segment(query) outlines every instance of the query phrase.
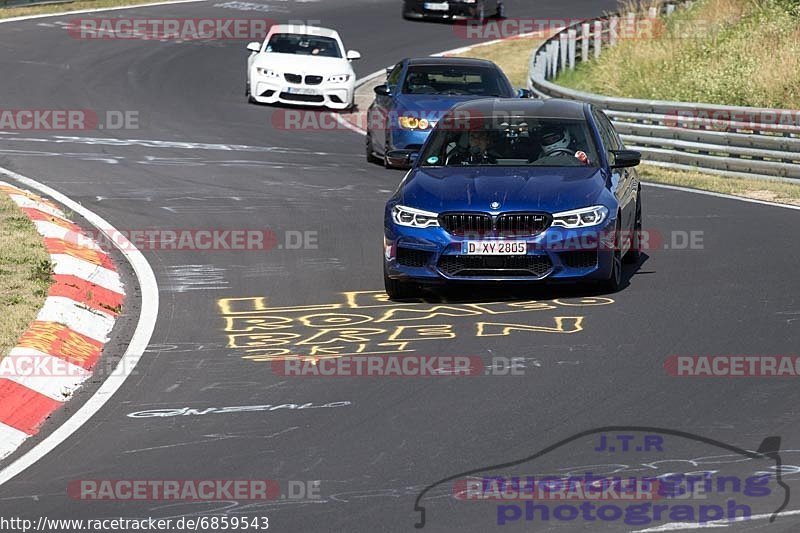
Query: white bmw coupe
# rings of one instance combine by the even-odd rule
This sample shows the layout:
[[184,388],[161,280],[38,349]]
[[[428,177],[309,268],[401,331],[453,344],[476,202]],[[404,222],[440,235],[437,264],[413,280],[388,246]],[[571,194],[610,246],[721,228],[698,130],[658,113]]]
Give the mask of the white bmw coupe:
[[263,43],[252,42],[246,48],[252,52],[248,58],[246,95],[249,102],[271,104],[276,102],[314,106],[322,106],[333,109],[350,109],[354,104],[355,74],[350,62],[361,57],[360,53],[354,50],[346,51],[338,33],[334,30],[318,27],[290,25],[273,25]]

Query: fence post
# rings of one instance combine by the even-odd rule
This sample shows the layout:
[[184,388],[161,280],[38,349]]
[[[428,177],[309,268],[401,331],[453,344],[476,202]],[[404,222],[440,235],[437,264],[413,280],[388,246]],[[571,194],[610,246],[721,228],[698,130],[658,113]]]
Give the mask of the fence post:
[[589,50],[590,30],[590,24],[587,22],[581,24],[581,61],[584,62],[588,61]]
[[675,10],[675,4],[669,3],[670,4],[666,4],[666,14],[667,16],[672,15]]
[[594,57],[599,59],[601,51],[602,31],[602,22],[597,19],[594,23]]
[[560,49],[558,40],[552,43],[551,62],[551,78],[555,78],[557,76],[559,68],[559,57]]
[[624,35],[628,38],[637,38],[636,19],[636,12],[627,12],[625,18],[624,27]]
[[560,65],[560,69],[564,70],[567,65],[568,49],[567,34],[563,29],[559,36]]
[[617,43],[619,27],[619,17],[615,15],[615,16],[610,17],[609,24],[609,45],[614,47]]
[[576,56],[577,34],[576,29],[572,28],[568,30],[568,41],[569,45],[568,54],[568,62],[570,70],[575,68]]

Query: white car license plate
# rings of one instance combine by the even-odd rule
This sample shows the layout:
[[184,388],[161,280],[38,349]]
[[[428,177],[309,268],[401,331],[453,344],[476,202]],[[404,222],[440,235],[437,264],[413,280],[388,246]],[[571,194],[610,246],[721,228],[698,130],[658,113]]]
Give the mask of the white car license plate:
[[424,5],[424,9],[432,11],[449,11],[449,2],[425,2]]
[[499,255],[503,256],[520,255],[527,255],[527,242],[523,241],[466,241],[462,243],[462,255]]
[[315,95],[319,94],[317,90],[304,88],[288,87],[286,92],[290,94],[307,95]]

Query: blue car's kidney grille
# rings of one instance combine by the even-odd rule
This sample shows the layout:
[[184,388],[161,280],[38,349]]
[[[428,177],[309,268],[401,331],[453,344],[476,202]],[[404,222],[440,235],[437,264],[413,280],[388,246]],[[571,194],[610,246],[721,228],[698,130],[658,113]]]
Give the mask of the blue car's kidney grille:
[[503,214],[494,217],[487,213],[445,213],[440,216],[440,225],[448,232],[457,236],[496,236],[517,237],[534,236],[546,230],[551,222],[551,216],[545,213],[511,213]]
[[514,214],[503,214],[498,217],[496,222],[497,230],[501,235],[509,234],[515,236],[530,236],[537,235],[547,229],[552,221],[549,215],[541,213],[516,213]]
[[490,214],[480,213],[447,213],[440,216],[440,224],[445,230],[454,235],[458,235],[462,236],[468,234],[482,235],[491,233],[493,229],[493,222]]

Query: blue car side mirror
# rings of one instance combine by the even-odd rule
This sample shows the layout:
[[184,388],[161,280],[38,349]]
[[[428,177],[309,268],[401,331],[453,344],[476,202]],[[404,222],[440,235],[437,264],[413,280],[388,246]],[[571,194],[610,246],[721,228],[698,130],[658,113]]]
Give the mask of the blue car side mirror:
[[406,167],[413,166],[418,159],[419,155],[418,151],[407,149],[401,149],[397,150],[391,150],[386,153],[386,157],[390,164],[397,167]]
[[374,88],[374,90],[375,94],[381,96],[390,96],[391,92],[388,86],[386,85],[379,85]]

